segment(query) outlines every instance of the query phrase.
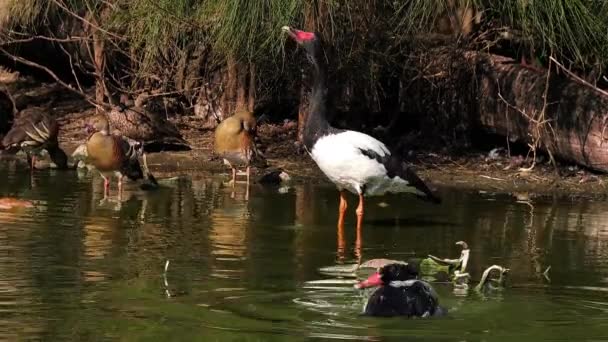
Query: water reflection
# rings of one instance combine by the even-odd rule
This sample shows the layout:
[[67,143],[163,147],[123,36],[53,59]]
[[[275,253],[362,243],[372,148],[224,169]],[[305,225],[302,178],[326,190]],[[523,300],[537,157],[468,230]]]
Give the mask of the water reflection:
[[[407,196],[370,199],[361,231],[357,232],[355,216],[347,214],[343,229],[336,227],[338,199],[334,188],[303,183],[284,190],[252,184],[248,201],[245,189],[238,184],[235,191],[221,183],[225,178],[207,174],[187,175],[162,182],[159,191],[145,191],[128,184],[121,202],[103,202],[103,185],[98,177],[74,172],[38,171],[33,174],[35,186],[30,185],[29,175],[10,163],[0,166],[0,197],[11,196],[33,201],[35,209],[0,212],[0,335],[4,339],[170,338],[191,339],[204,335],[212,339],[237,339],[252,335],[259,339],[296,340],[310,338],[372,340],[399,340],[406,335],[425,340],[468,340],[516,338],[535,340],[551,338],[576,340],[603,336],[608,320],[601,317],[608,307],[605,297],[608,279],[608,203],[551,199],[518,199],[511,196],[444,191],[444,204],[436,207]],[[450,284],[436,284],[442,301],[450,308],[450,319],[436,321],[377,320],[358,316],[365,297],[347,284],[305,287],[307,281],[325,279],[317,271],[318,267],[378,258],[404,259],[434,255],[459,255],[458,239],[469,242],[471,253],[468,269],[476,282],[485,268],[496,263],[510,268],[510,287],[498,293],[457,297]],[[165,261],[172,260],[167,275],[170,291],[181,295],[167,298],[164,280]],[[543,275],[550,265],[549,279]]]

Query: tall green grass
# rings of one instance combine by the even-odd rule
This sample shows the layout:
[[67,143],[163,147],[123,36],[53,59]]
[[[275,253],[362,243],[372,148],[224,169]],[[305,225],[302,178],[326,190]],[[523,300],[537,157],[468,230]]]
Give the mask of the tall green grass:
[[[198,44],[207,44],[213,47],[213,55],[221,64],[228,56],[262,65],[276,62],[281,59],[285,38],[279,28],[284,25],[302,26],[306,23],[314,22],[334,48],[333,62],[340,67],[364,67],[369,79],[375,79],[374,72],[390,57],[387,53],[393,46],[408,40],[411,35],[429,32],[441,15],[450,10],[448,0],[57,0],[85,17],[90,14],[99,15],[100,9],[105,8],[99,24],[109,32],[115,32],[116,36],[108,35],[108,39],[117,40],[119,36],[125,38],[113,45],[127,49],[137,60],[135,73],[149,73]],[[557,58],[580,68],[608,65],[608,1],[587,0],[453,0],[460,4],[469,4],[483,13],[482,29],[501,29],[518,33],[524,46],[541,56],[552,54]],[[46,29],[52,31],[56,19],[70,16],[52,0],[9,0],[11,29],[29,32],[37,32]],[[499,33],[485,36],[491,44]]]

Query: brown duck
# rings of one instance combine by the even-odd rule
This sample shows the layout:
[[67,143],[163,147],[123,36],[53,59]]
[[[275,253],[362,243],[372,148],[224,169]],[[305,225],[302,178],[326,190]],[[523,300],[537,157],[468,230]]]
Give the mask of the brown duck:
[[104,196],[109,193],[110,178],[113,173],[117,175],[119,195],[122,193],[122,180],[125,175],[132,180],[143,179],[143,172],[138,159],[138,148],[142,148],[136,144],[132,144],[122,136],[110,134],[110,127],[108,121],[104,115],[95,115],[86,125],[87,132],[90,134],[86,142],[87,156],[88,162],[95,166],[104,180]]
[[159,115],[155,115],[151,113],[144,108],[137,107],[129,108],[114,106],[105,114],[114,134],[118,134],[143,143],[143,148],[145,152],[156,152],[164,150],[191,150],[188,142],[184,140],[177,128],[170,122],[166,120]]
[[50,110],[50,103],[47,107],[32,107],[24,109],[16,116],[12,127],[2,140],[2,146],[9,151],[14,152],[20,149],[24,151],[27,155],[31,170],[35,168],[35,158],[43,149],[47,151],[52,161],[59,168],[63,169],[67,168],[67,156],[63,150],[59,147],[58,140],[59,126],[56,120],[49,114]]
[[254,140],[256,136],[256,120],[252,112],[244,110],[239,110],[219,124],[215,131],[215,135],[214,152],[224,159],[224,163],[228,165],[232,170],[232,178],[233,186],[236,179],[236,169],[239,167],[246,167],[247,183],[249,187],[250,173],[250,165],[255,164],[261,166],[266,166],[266,162],[264,158],[256,148]]

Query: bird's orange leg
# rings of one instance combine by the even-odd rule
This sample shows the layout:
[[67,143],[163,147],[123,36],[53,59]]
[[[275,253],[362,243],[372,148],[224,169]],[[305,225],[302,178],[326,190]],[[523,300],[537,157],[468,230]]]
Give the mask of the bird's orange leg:
[[347,207],[347,203],[345,195],[346,192],[343,189],[340,193],[339,215],[337,229],[337,255],[339,260],[342,261],[345,259],[345,249],[344,226],[344,218]]
[[340,193],[339,213],[338,226],[343,226],[344,224],[344,218],[347,207],[347,201],[345,196],[346,192],[345,190],[341,190]]
[[358,206],[356,210],[357,220],[357,227],[360,227],[362,222],[364,211],[364,198],[363,194],[359,194],[359,202]]
[[359,263],[361,259],[362,241],[362,225],[364,210],[364,198],[363,194],[359,194],[359,202],[358,206],[356,210],[357,220],[356,232],[355,253]]
[[110,184],[108,179],[103,175],[102,176],[102,177],[104,181],[104,197],[105,199],[108,195],[109,197],[109,190]]

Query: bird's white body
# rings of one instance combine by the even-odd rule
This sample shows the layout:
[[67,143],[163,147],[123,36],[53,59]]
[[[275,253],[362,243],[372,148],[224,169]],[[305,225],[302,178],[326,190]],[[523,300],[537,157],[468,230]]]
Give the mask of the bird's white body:
[[347,130],[332,134],[321,136],[316,142],[310,152],[311,157],[330,180],[341,190],[347,190],[355,194],[363,193],[368,196],[382,195],[388,192],[396,193],[405,192],[417,194],[423,194],[407,181],[398,176],[390,177],[384,164],[366,155],[361,151],[372,151],[380,157],[387,156],[391,154],[387,147],[381,142],[366,134],[354,131]]

